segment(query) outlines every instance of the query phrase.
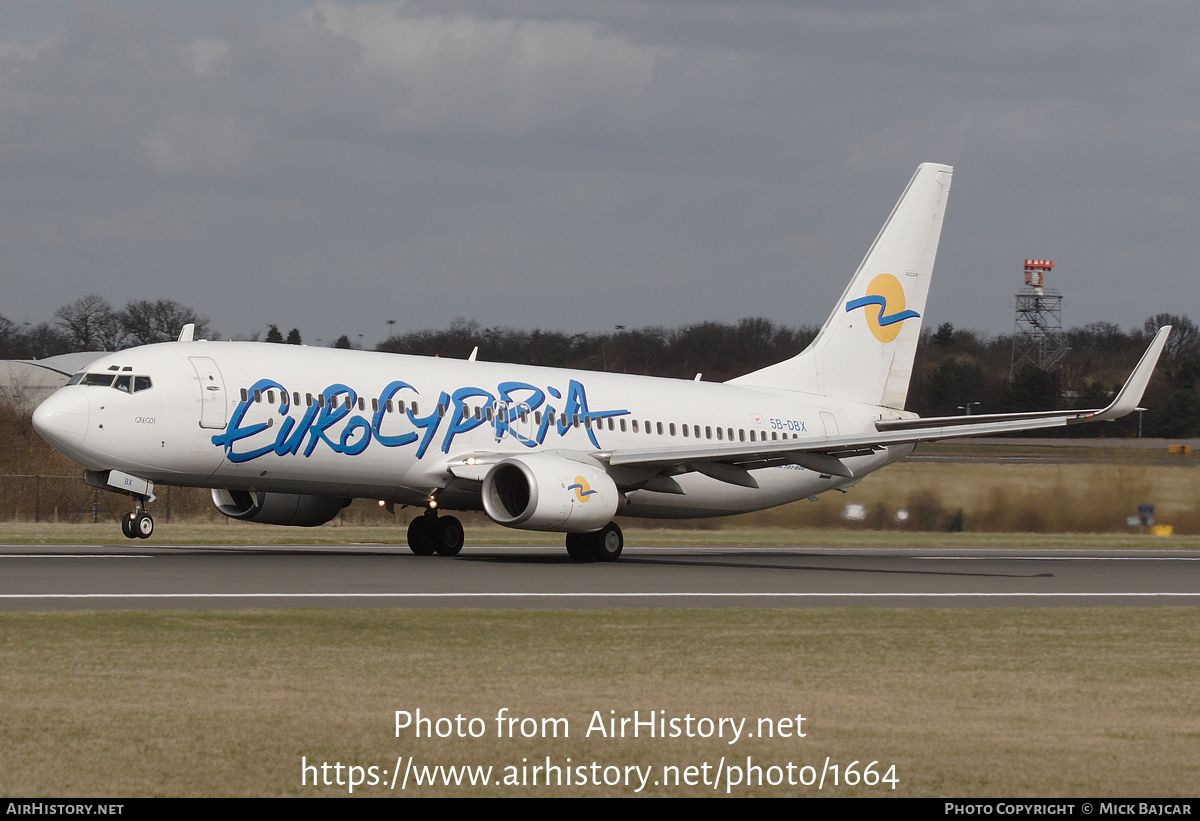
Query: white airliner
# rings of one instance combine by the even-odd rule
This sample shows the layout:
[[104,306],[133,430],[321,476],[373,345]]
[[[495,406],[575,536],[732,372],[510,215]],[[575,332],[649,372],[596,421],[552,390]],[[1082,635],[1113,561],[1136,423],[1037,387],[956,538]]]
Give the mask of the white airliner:
[[408,544],[416,554],[457,555],[464,542],[460,521],[438,511],[482,509],[496,523],[516,528],[563,532],[572,559],[616,560],[624,538],[613,516],[688,518],[744,513],[851,487],[869,473],[911,454],[916,442],[1116,419],[1136,409],[1170,331],[1163,327],[1112,404],[1104,409],[921,419],[904,408],[952,172],[946,165],[923,164],[915,175],[819,334],[808,348],[792,358],[721,384],[474,361],[259,343],[193,341],[189,325],[175,342],[124,350],[96,360],[37,408],[32,421],[41,436],[85,469],[85,482],[133,496],[135,509],[122,520],[126,536],[148,538],[154,527],[145,505],[154,499],[155,483],[210,488],[214,504],[226,516],[261,523],[312,526],[327,522],[355,497],[425,509],[408,528]]

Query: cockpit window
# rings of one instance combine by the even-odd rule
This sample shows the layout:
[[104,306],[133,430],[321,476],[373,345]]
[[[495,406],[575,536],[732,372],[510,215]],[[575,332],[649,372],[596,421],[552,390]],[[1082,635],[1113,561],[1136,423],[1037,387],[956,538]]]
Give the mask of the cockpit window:
[[71,385],[80,384],[84,386],[100,386],[111,387],[126,393],[134,393],[152,388],[152,379],[148,376],[135,376],[127,374],[101,373],[78,373],[73,376],[67,384]]

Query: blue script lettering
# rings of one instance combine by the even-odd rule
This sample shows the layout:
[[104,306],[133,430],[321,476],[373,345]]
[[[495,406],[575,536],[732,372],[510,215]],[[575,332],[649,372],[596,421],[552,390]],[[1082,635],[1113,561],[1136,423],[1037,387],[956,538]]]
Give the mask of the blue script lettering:
[[[288,401],[289,394],[281,383],[267,378],[257,380],[233,411],[226,430],[211,437],[212,444],[225,450],[225,457],[232,463],[248,462],[270,454],[278,456],[310,456],[321,447],[351,457],[365,452],[373,441],[388,449],[416,445],[415,458],[423,459],[440,429],[444,429],[439,451],[449,453],[456,438],[489,423],[496,443],[508,437],[529,448],[544,444],[553,426],[561,438],[571,432],[575,415],[587,421],[629,414],[627,409],[597,411],[590,409],[583,383],[570,379],[565,395],[551,385],[543,389],[525,382],[501,382],[494,393],[479,387],[463,386],[450,393],[441,392],[435,407],[425,416],[416,416],[411,401],[400,419],[406,419],[412,430],[384,433],[388,407],[404,391],[420,397],[419,389],[399,379],[388,383],[377,396],[377,406],[370,418],[353,412],[359,405],[359,394],[350,386],[338,382],[322,390],[315,403],[303,408]],[[248,422],[246,418],[256,397],[274,390],[280,391],[281,402],[271,410],[283,417],[270,442],[264,441],[270,422]],[[524,413],[526,421],[535,411],[542,414],[536,433],[511,424]],[[548,395],[566,402],[561,415],[547,401]],[[589,427],[586,434],[593,447],[600,448],[595,430]]]

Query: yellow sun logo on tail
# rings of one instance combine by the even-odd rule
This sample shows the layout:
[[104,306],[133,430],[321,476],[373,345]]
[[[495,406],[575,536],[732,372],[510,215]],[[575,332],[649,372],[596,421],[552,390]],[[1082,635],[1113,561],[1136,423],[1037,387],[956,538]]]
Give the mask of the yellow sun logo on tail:
[[[898,279],[890,274],[885,273],[877,276],[871,281],[865,296],[851,300],[845,304],[847,312],[863,307],[869,330],[880,342],[887,343],[891,342],[899,335],[904,319],[920,317],[917,311],[905,310],[905,298],[903,288]],[[869,306],[878,306],[878,311],[873,311]]]

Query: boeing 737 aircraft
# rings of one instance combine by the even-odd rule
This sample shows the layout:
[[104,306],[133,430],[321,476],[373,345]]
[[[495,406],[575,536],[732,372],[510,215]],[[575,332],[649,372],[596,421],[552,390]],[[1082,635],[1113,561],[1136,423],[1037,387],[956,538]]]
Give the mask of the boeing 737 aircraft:
[[921,419],[904,408],[953,169],[924,163],[915,175],[814,342],[797,356],[722,384],[483,362],[270,344],[193,341],[189,325],[177,341],[125,350],[96,360],[37,408],[32,421],[41,437],[85,468],[85,482],[132,496],[135,508],[121,524],[128,537],[150,537],[154,524],[146,509],[157,483],[210,488],[216,508],[228,517],[263,523],[314,527],[330,520],[355,497],[423,508],[408,527],[408,544],[415,554],[457,555],[463,544],[463,525],[443,510],[483,510],[493,521],[510,527],[566,533],[566,549],[574,560],[616,560],[624,538],[613,516],[681,518],[717,516],[758,510],[853,486],[869,473],[907,456],[920,441],[1050,427],[1117,418],[1136,409],[1170,331],[1161,329],[1113,403],[1104,409]]

